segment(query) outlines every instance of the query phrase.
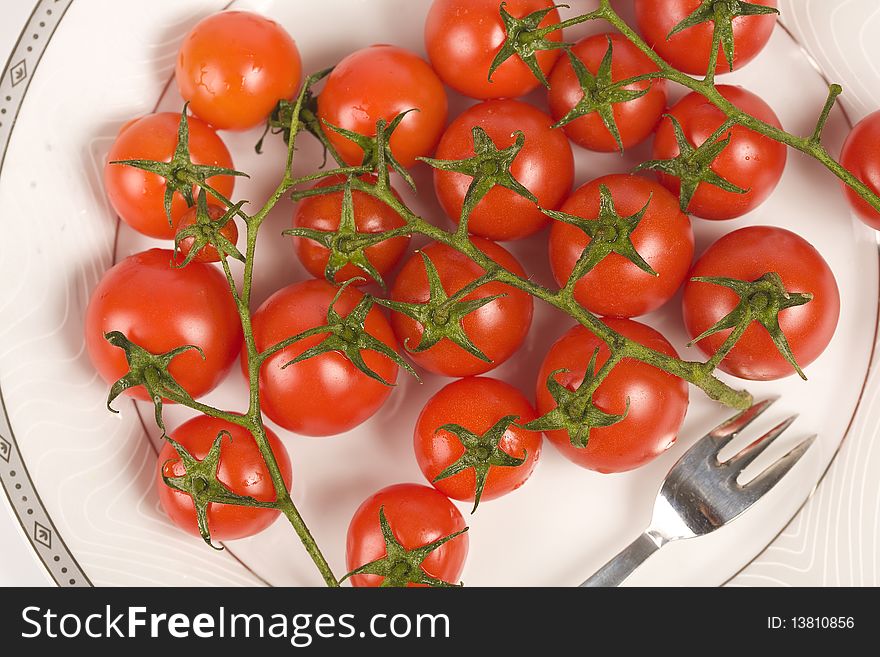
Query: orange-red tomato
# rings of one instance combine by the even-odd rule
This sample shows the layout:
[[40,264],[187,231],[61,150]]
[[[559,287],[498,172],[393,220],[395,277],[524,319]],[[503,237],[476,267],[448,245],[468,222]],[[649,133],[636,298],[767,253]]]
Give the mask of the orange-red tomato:
[[[207,263],[220,261],[220,255],[215,247],[209,244],[200,249],[192,260],[196,262]],[[239,232],[234,219],[230,219],[220,230],[220,234],[228,240],[233,246],[237,243]],[[197,208],[194,206],[186,211],[181,218],[177,228],[178,233],[197,223]],[[181,262],[187,257],[195,242],[195,237],[186,237],[178,242],[179,253],[178,258]],[[226,211],[223,207],[213,204],[208,204],[207,211],[213,221],[217,221],[225,215]]]
[[[877,147],[880,142],[880,111],[875,111],[864,118],[852,129],[843,146],[840,157],[841,164],[863,182],[876,194],[880,194],[880,158]],[[880,230],[880,213],[871,206],[850,188],[844,185],[846,198],[859,218],[870,227]]]

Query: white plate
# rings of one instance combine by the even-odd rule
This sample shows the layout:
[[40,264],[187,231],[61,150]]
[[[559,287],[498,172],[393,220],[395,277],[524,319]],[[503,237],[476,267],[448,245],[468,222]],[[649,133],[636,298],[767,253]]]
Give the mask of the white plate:
[[[125,401],[121,417],[105,412],[106,385],[95,376],[83,349],[82,320],[87,297],[103,271],[116,259],[155,244],[118,225],[104,198],[100,176],[103,158],[121,122],[155,108],[178,109],[181,102],[173,88],[163,97],[180,39],[199,18],[225,5],[222,1],[122,3],[103,0],[39,3],[30,53],[22,52],[29,73],[13,88],[5,76],[2,89],[18,113],[0,176],[0,276],[6,283],[0,298],[0,384],[9,426],[0,425],[10,462],[0,461],[0,477],[42,560],[60,584],[317,584],[318,577],[291,530],[281,521],[261,536],[233,543],[220,555],[170,527],[161,514],[153,486],[155,452],[149,411]],[[757,430],[793,411],[802,415],[786,439],[765,456],[771,460],[808,433],[819,432],[820,440],[788,478],[741,520],[707,538],[673,545],[653,558],[631,581],[636,584],[721,584],[752,560],[788,522],[816,484],[839,447],[861,393],[874,341],[877,311],[877,254],[873,233],[851,218],[834,179],[808,159],[792,153],[780,187],[760,209],[733,223],[695,222],[699,249],[723,233],[751,223],[791,227],[818,247],[835,272],[842,295],[841,323],[829,349],[808,369],[809,383],[793,379],[747,386],[757,396],[782,395]],[[730,414],[693,391],[691,409],[677,446],[653,463],[631,474],[604,476],[582,470],[562,459],[549,444],[531,481],[517,493],[483,505],[471,524],[471,551],[463,578],[469,585],[568,585],[580,582],[648,523],[652,497],[670,464],[707,429]],[[387,483],[423,480],[411,453],[411,429],[422,404],[445,380],[431,377],[423,387],[407,380],[372,420],[344,436],[315,440],[283,433],[294,464],[294,497],[337,573],[344,570],[344,535],[350,516],[362,499]],[[328,66],[355,48],[389,41],[422,52],[421,27],[428,0],[325,0],[319,5],[265,0],[233,3],[269,15],[286,26],[299,44],[307,71]],[[787,130],[808,133],[825,98],[825,83],[790,36],[778,29],[759,62],[725,79],[756,91],[775,109]],[[282,202],[267,224],[260,242],[256,304],[285,283],[304,277],[287,240],[277,236],[288,223],[292,206]],[[539,305],[527,347],[496,372],[530,394],[542,355],[569,321]],[[259,201],[274,187],[281,147],[275,140],[261,158],[251,152],[259,132],[223,135],[239,168],[257,175],[237,187],[236,196]],[[625,170],[647,151],[642,147],[624,157],[578,152],[577,184],[606,172]],[[533,276],[550,281],[544,248],[537,240],[511,246]],[[236,372],[208,399],[235,410],[244,402],[244,383]],[[686,341],[677,312],[673,308],[646,318],[682,349]],[[431,217],[443,217],[432,198],[428,171],[416,172],[423,195],[413,206]],[[843,115],[835,110],[825,136],[835,148],[848,130]],[[299,170],[314,168],[318,150],[309,146],[298,153]],[[188,416],[179,407],[168,412],[171,427]],[[10,128],[3,114],[0,146]]]

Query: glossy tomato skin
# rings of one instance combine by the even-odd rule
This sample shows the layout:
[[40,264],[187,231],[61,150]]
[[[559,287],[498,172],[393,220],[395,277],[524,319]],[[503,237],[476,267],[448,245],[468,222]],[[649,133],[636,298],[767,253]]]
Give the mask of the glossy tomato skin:
[[[343,202],[343,191],[308,197],[300,202],[294,215],[293,226],[333,232],[339,228]],[[383,233],[406,225],[403,218],[383,202],[363,192],[353,191],[352,196],[357,233]],[[407,249],[410,241],[409,236],[401,236],[372,245],[365,250],[366,257],[383,278],[395,267]],[[302,264],[311,275],[317,278],[324,278],[330,251],[318,242],[304,238],[294,237],[294,247]],[[366,280],[354,284],[362,286],[373,279],[363,270],[349,263],[335,274],[336,282],[341,283],[357,276]],[[328,177],[316,184],[314,188],[333,186],[344,182],[344,177]]]
[[[119,217],[137,231],[148,236],[163,239],[173,239],[178,221],[187,208],[186,202],[178,192],[174,194],[172,205],[172,226],[168,221],[164,207],[165,182],[161,176],[132,167],[109,163],[120,160],[143,159],[167,162],[171,160],[178,142],[177,137],[180,115],[171,111],[148,115],[124,125],[110,149],[104,169],[104,184],[110,202]],[[189,148],[192,161],[197,164],[234,168],[232,159],[224,143],[209,125],[195,117],[188,117],[189,133]],[[231,197],[235,179],[230,176],[217,176],[208,179],[208,183],[227,198]]]
[[[193,350],[174,357],[168,372],[194,397],[198,398],[217,386],[234,362],[242,344],[242,332],[239,318],[224,277],[215,266],[193,262],[183,269],[171,268],[173,251],[152,249],[126,258],[106,272],[93,292],[86,311],[85,334],[86,346],[91,360],[97,371],[108,384],[114,383],[129,371],[124,351],[106,341],[103,334],[119,330],[131,341],[153,353],[160,354],[185,345],[197,345],[205,352],[204,360]],[[125,392],[141,400],[150,399],[142,385]]]
[[218,129],[245,130],[265,122],[279,100],[293,98],[301,82],[302,68],[300,54],[294,41],[282,26],[267,18],[247,11],[223,11],[204,18],[185,37],[178,54],[175,75],[179,91],[194,113]]
[[[577,282],[574,291],[576,301],[595,314],[618,317],[634,317],[657,309],[667,302],[680,287],[691,266],[694,250],[694,238],[689,217],[680,211],[678,200],[658,183],[630,174],[613,174],[593,180],[580,188],[561,206],[563,212],[590,219],[598,217],[600,200],[600,185],[606,185],[611,192],[617,212],[624,217],[637,213],[648,203],[648,209],[631,236],[634,247],[659,276],[652,276],[621,255],[612,252]],[[549,242],[549,251],[552,270],[558,285],[564,286],[583,251],[591,240],[581,229],[556,220],[552,226]]]
[[[765,201],[778,184],[785,166],[787,154],[785,145],[741,126],[734,126],[730,131],[731,141],[712,164],[712,170],[723,178],[748,191],[743,194],[732,193],[706,183],[700,183],[687,210],[692,214],[706,219],[721,220],[736,218],[752,210]],[[681,122],[685,136],[692,145],[699,146],[725,122],[725,114],[700,95],[692,91],[668,111]],[[720,85],[716,88],[728,100],[741,109],[778,128],[782,127],[772,108],[756,95],[738,86]],[[653,159],[672,158],[680,153],[670,120],[665,118],[660,121],[653,147]],[[660,182],[677,196],[679,192],[680,180],[660,173]]]
[[[627,86],[627,90],[648,90],[644,96],[627,102],[612,104],[612,112],[624,148],[629,148],[642,142],[652,134],[666,108],[667,92],[665,79],[639,81]],[[578,42],[572,49],[572,53],[579,58],[592,73],[596,74],[608,47],[609,37],[612,44],[612,82],[656,71],[657,67],[643,53],[624,37],[618,34],[600,34],[588,37]],[[568,57],[562,57],[557,63],[549,79],[548,103],[554,121],[559,121],[584,98],[584,94]],[[618,150],[617,143],[596,111],[563,126],[565,133],[574,143],[593,151],[610,152]]]
[[[694,75],[705,75],[708,68],[715,22],[705,22],[684,30],[667,40],[668,35],[674,27],[700,6],[702,0],[635,0],[634,5],[637,26],[645,41],[666,61],[681,71]],[[733,66],[736,71],[753,59],[766,45],[776,24],[776,14],[735,17],[733,21],[734,49]],[[719,45],[716,74],[729,72],[729,65]],[[754,0],[754,4],[777,8],[777,0]]]
[[[813,293],[813,300],[803,305],[783,310],[779,315],[779,324],[791,347],[796,360],[802,369],[815,360],[829,344],[837,324],[840,308],[839,292],[833,273],[818,251],[802,238],[791,232],[777,227],[751,226],[727,234],[711,245],[696,263],[689,277],[724,277],[752,281],[769,272],[777,272],[788,292]],[[735,346],[721,362],[720,369],[741,378],[752,380],[773,380],[793,374],[795,370],[779,353],[766,330],[757,323],[752,323]],[[683,310],[686,329],[692,338],[698,336],[735,308],[740,299],[733,291],[709,283],[690,281],[684,287]],[[723,331],[696,343],[700,350],[709,356],[716,352],[731,331]]]
[[[419,110],[408,114],[394,132],[390,141],[392,152],[403,167],[411,167],[419,156],[428,156],[432,154],[443,131],[447,116],[447,97],[441,81],[426,62],[408,50],[390,45],[375,45],[357,51],[344,58],[327,78],[325,86],[318,98],[318,118],[333,125],[368,136],[376,135],[376,122],[383,118],[389,123],[400,113],[413,109]],[[359,165],[363,159],[363,150],[347,138],[328,129],[327,136],[348,165]]]
[[[220,256],[215,246],[208,244],[203,247],[194,257],[193,261],[202,263],[219,262]],[[236,245],[239,235],[235,220],[231,219],[224,224],[220,231],[221,235],[227,239],[231,244]],[[183,214],[177,227],[177,233],[197,223],[197,207],[190,208]],[[182,262],[187,257],[195,242],[195,237],[187,237],[179,241],[179,255],[178,259]],[[221,206],[214,204],[208,204],[207,211],[213,221],[217,221],[226,214],[226,210]]]
[[[493,369],[509,358],[522,345],[531,323],[534,302],[528,294],[504,284],[492,282],[481,286],[463,299],[468,300],[501,294],[505,295],[467,315],[462,322],[465,332],[473,342],[493,362],[487,363],[466,352],[459,346],[446,339],[421,352],[406,351],[406,345],[418,346],[424,329],[416,321],[398,312],[392,313],[391,322],[398,340],[409,357],[424,369],[436,374],[459,377],[481,374]],[[439,243],[433,243],[420,250],[432,260],[438,272],[445,291],[450,296],[485,273],[483,269],[455,249]],[[391,299],[406,302],[424,302],[430,298],[424,261],[417,253],[403,265],[391,290]],[[497,244],[481,238],[472,238],[473,243],[489,257],[506,269],[520,276],[526,275],[522,267],[512,255]]]
[[[393,389],[369,377],[356,368],[341,352],[328,352],[282,368],[307,349],[319,344],[327,335],[321,334],[300,340],[266,360],[261,369],[259,383],[263,412],[272,420],[284,428],[299,434],[314,436],[328,436],[349,430],[372,416],[383,404]],[[281,341],[311,328],[326,325],[328,308],[339,289],[323,280],[310,280],[290,285],[276,292],[253,315],[253,329],[257,349],[261,351]],[[387,320],[376,306],[367,314],[366,331],[393,349],[394,337]],[[363,351],[362,355],[368,366],[390,383],[396,382],[399,367],[387,357],[374,351]],[[350,286],[342,294],[334,307],[341,316],[346,316],[364,296]],[[246,368],[246,358],[242,354],[242,366]]]
[[[534,408],[521,392],[509,384],[489,377],[467,377],[448,384],[429,400],[419,416],[414,433],[414,448],[417,462],[427,480],[442,493],[453,499],[474,501],[476,478],[473,468],[444,479],[433,481],[441,472],[460,458],[466,451],[457,435],[439,428],[447,424],[457,424],[479,436],[483,435],[505,416],[511,415],[518,416],[517,424],[524,424],[536,418]],[[539,459],[542,443],[542,434],[511,425],[499,442],[500,448],[510,456],[527,459],[521,466],[490,466],[480,502],[497,498],[522,486],[530,476]]]
[[[446,496],[433,488],[416,484],[398,484],[384,488],[368,498],[357,508],[348,529],[346,551],[347,566],[350,571],[386,555],[385,542],[381,532],[379,513],[382,507],[396,539],[408,550],[412,550],[464,529],[466,525],[462,515]],[[421,567],[428,575],[455,584],[459,583],[469,546],[468,537],[465,533],[442,545],[428,555]],[[358,575],[351,578],[352,585],[356,587],[379,586],[384,578],[374,575]]]
[[[683,422],[688,404],[688,386],[683,380],[645,363],[630,359],[625,359],[616,365],[594,393],[593,401],[600,410],[613,414],[623,414],[626,410],[627,397],[631,402],[626,417],[619,423],[606,427],[592,429],[586,448],[573,447],[567,430],[547,431],[546,436],[566,458],[582,467],[604,473],[622,472],[636,468],[654,459],[672,445]],[[541,367],[536,384],[536,396],[539,416],[555,408],[556,404],[546,387],[546,381],[553,371],[561,369],[570,370],[556,375],[556,380],[570,389],[576,389],[582,382],[586,368],[595,350],[600,349],[595,367],[600,368],[610,355],[605,343],[583,326],[578,325],[569,330],[551,347]],[[669,356],[677,357],[675,349],[660,333],[648,326],[632,320],[607,318],[601,321],[622,335]]]
[[[222,439],[218,479],[234,493],[267,502],[276,500],[276,496],[270,474],[252,434],[238,425],[201,415],[189,420],[172,432],[171,436],[199,461],[206,457],[219,433],[224,430],[231,435]],[[207,512],[209,530],[214,541],[232,540],[254,535],[269,527],[281,515],[278,510],[211,503]],[[170,443],[165,442],[159,454],[156,479],[159,498],[163,508],[175,525],[193,535],[200,536],[195,509],[191,496],[166,486],[162,477],[163,473],[168,477],[182,476],[187,471],[178,454]],[[287,451],[275,433],[266,427],[267,438],[289,491],[292,481],[292,467]]]
[[[499,9],[500,2],[493,0],[434,0],[425,22],[425,45],[431,64],[441,79],[449,86],[464,95],[479,99],[504,98],[517,98],[537,88],[539,81],[517,54],[498,66],[489,82],[489,70],[506,37],[506,30]],[[505,8],[514,18],[521,18],[538,11],[551,8],[554,3],[550,0],[507,0]],[[546,50],[537,52],[538,64],[546,77],[560,56],[561,50]],[[538,24],[543,28],[560,22],[559,12],[554,9]],[[548,34],[547,39],[561,42],[562,32],[558,30]]]
[[[466,159],[474,156],[473,127],[482,127],[500,150],[515,143],[517,130],[523,132],[526,142],[510,168],[512,175],[536,196],[541,206],[548,209],[556,209],[570,192],[574,175],[574,162],[570,143],[561,130],[553,129],[551,117],[532,106],[516,100],[489,100],[471,107],[452,122],[444,134],[437,149],[436,158],[446,160]],[[549,218],[531,201],[504,187],[495,186],[475,207],[469,218],[468,229],[473,234],[499,241],[519,239],[535,233],[548,224]],[[473,179],[465,174],[434,169],[434,186],[439,201],[448,216],[457,223],[460,217],[465,196]]]
[[[840,159],[842,165],[864,183],[876,194],[880,194],[880,156],[878,156],[877,145],[880,141],[880,111],[875,111],[859,121],[849,134],[842,148]],[[844,189],[847,200],[859,218],[867,225],[880,231],[880,214],[845,184]]]

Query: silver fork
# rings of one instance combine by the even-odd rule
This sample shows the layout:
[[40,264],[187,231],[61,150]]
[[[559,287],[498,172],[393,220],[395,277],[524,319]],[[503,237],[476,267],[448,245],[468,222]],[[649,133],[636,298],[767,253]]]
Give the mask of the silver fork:
[[705,535],[734,520],[772,488],[797,462],[814,442],[816,435],[807,438],[745,485],[737,483],[737,476],[763,452],[792,424],[796,416],[789,417],[725,462],[719,462],[718,453],[771,405],[772,399],[757,403],[714,429],[684,453],[667,475],[656,499],[651,526],[622,551],[581,585],[585,587],[619,586],[636,568],[668,542]]

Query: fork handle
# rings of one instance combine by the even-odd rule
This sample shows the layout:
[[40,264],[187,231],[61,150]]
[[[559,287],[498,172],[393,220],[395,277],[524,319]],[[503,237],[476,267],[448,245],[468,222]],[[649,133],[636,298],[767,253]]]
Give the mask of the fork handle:
[[657,539],[645,531],[631,543],[583,583],[580,587],[617,587],[625,580],[646,560],[663,546]]

